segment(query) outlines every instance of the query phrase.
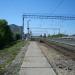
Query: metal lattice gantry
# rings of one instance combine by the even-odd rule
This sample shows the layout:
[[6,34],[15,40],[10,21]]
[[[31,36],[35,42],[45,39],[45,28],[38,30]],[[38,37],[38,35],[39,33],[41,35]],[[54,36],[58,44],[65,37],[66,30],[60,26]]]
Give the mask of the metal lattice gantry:
[[[75,20],[75,17],[73,16],[56,16],[44,15],[38,14],[34,14],[28,13],[30,14],[25,13],[27,14],[23,14],[22,17],[23,21],[23,25],[21,26],[23,26],[22,39],[24,38],[24,20],[29,18],[30,19],[51,19],[64,20]],[[29,28],[28,27],[28,29],[29,29]],[[60,29],[59,30],[60,32]]]
[[73,16],[56,16],[44,15],[37,14],[33,14],[29,13],[31,14],[23,14],[23,18],[26,18],[37,19],[35,18],[40,19],[53,19],[66,20],[75,20],[75,17]]

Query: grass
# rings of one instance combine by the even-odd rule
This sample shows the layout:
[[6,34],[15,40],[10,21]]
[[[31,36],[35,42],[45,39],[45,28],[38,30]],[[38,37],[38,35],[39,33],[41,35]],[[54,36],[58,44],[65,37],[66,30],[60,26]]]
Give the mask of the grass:
[[19,53],[21,49],[27,42],[28,41],[17,41],[14,45],[7,48],[5,48],[2,50],[0,50],[0,74],[3,73],[4,69],[5,69],[6,65],[10,64],[15,58],[18,53]]

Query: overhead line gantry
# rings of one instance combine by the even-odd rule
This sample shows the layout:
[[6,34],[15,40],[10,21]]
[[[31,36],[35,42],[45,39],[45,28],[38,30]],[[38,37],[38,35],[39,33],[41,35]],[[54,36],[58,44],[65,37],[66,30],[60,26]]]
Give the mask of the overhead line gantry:
[[44,15],[38,14],[34,14],[28,13],[30,14],[25,13],[27,14],[23,14],[22,17],[23,21],[23,25],[21,26],[23,26],[22,33],[22,39],[24,39],[24,19],[28,19],[26,18],[33,19],[51,19],[64,20],[75,20],[75,17],[73,16],[56,16]]

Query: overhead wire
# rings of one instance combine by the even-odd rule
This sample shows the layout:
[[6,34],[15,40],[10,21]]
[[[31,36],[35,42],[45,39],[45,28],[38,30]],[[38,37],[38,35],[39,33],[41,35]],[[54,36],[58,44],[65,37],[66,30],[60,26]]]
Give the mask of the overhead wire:
[[51,14],[55,13],[56,10],[63,4],[64,0],[61,0],[57,5],[53,11],[52,10]]

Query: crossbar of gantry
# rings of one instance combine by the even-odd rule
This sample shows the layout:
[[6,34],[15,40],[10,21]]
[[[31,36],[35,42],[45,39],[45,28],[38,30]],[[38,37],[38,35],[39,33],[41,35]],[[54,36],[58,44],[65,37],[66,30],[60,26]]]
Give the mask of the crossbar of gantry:
[[31,29],[36,30],[34,29],[39,30],[58,30],[59,34],[60,32],[60,28],[45,28],[35,27],[31,27]]
[[31,29],[43,29],[41,30],[46,29],[44,30],[49,29],[58,30],[60,28],[45,28],[35,27],[31,27]]
[[53,19],[66,20],[75,20],[75,17],[73,16],[56,16],[44,15],[32,14],[24,14],[23,17],[25,18],[38,19]]

